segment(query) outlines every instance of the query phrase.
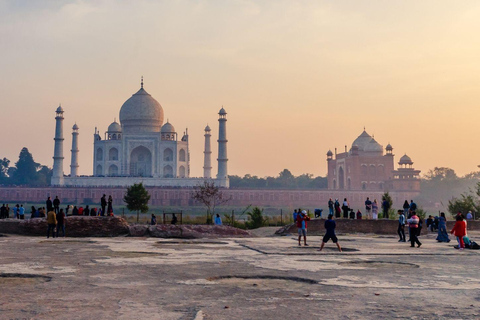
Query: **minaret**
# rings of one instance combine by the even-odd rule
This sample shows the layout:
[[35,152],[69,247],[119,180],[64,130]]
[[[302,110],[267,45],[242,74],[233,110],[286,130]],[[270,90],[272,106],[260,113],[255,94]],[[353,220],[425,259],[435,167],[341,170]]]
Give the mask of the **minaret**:
[[79,153],[78,146],[78,134],[79,136],[78,130],[79,128],[76,123],[75,123],[73,127],[72,128],[72,140],[71,159],[71,163],[70,168],[71,166],[71,171],[70,176],[73,177],[77,177],[78,175],[78,166],[79,168],[78,161],[78,151]]
[[228,175],[227,164],[228,160],[227,155],[227,141],[228,143],[226,132],[226,120],[227,122],[226,116],[227,114],[223,106],[219,112],[219,130],[218,149],[218,159],[217,157],[218,165],[218,170],[217,179],[219,180],[220,186],[228,187]]
[[54,152],[53,174],[51,180],[51,185],[60,186],[64,185],[63,158],[64,160],[63,153],[63,140],[64,142],[63,133],[63,122],[64,118],[63,115],[64,111],[60,105],[56,110],[56,118],[55,116],[56,121],[55,136],[54,140],[55,142],[54,148]]
[[204,168],[203,166],[204,172],[204,178],[210,179],[211,177],[211,172],[212,168],[211,163],[211,142],[210,137],[211,139],[211,133],[210,135],[211,130],[208,124],[205,128],[205,135],[204,133],[205,139],[204,160]]

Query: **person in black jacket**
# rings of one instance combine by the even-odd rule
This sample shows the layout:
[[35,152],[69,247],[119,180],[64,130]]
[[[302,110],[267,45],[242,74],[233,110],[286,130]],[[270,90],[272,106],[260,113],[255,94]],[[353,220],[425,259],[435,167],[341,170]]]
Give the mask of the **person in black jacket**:
[[52,211],[53,211],[53,205],[50,197],[49,196],[46,202],[46,206],[47,212]]
[[107,204],[106,198],[106,194],[103,194],[102,198],[101,199],[101,215],[104,216],[106,211],[105,212]]
[[53,205],[55,213],[58,214],[60,209],[59,210],[60,203],[60,201],[57,195],[56,197],[53,201]]

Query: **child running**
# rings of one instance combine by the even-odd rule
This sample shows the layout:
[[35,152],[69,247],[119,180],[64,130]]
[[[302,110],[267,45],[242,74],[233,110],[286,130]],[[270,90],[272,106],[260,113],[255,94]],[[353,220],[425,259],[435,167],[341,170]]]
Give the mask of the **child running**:
[[333,219],[333,215],[329,214],[328,216],[328,220],[326,220],[324,225],[326,230],[326,233],[324,237],[320,248],[318,251],[322,251],[323,248],[326,242],[327,242],[331,239],[337,246],[339,251],[342,252],[341,246],[339,245],[338,240],[335,234],[336,223]]

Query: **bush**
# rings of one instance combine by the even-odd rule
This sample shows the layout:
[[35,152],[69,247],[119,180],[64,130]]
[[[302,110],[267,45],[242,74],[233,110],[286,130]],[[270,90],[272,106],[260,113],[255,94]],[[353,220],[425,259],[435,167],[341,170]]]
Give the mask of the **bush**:
[[268,220],[268,218],[263,216],[263,212],[260,208],[256,207],[250,212],[247,212],[248,217],[248,221],[246,223],[247,228],[249,229],[253,229],[261,227],[266,225]]

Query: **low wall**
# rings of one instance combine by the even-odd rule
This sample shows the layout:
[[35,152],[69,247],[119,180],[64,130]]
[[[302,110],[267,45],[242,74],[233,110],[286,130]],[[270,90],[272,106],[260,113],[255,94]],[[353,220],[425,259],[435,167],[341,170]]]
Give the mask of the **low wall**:
[[[336,233],[362,233],[385,234],[390,234],[397,235],[398,221],[396,220],[389,220],[385,219],[375,220],[368,220],[360,219],[362,220],[350,219],[335,219],[336,223]],[[324,226],[325,219],[314,219],[307,222],[308,230],[308,234],[313,235],[322,235],[326,232]],[[276,235],[284,235],[294,233],[296,234],[298,229],[293,223],[277,230]],[[468,221],[467,226],[467,230],[480,230],[480,221]],[[447,231],[449,232],[453,227],[455,221],[447,221]],[[422,230],[426,230],[425,226]]]
[[[122,217],[89,217],[73,216],[66,219],[66,233],[68,237],[110,237],[130,234],[129,233],[129,225]],[[46,218],[36,218],[23,220],[15,219],[6,219],[0,220],[0,233],[9,234],[13,234],[33,236],[46,236],[47,230],[47,223]]]

